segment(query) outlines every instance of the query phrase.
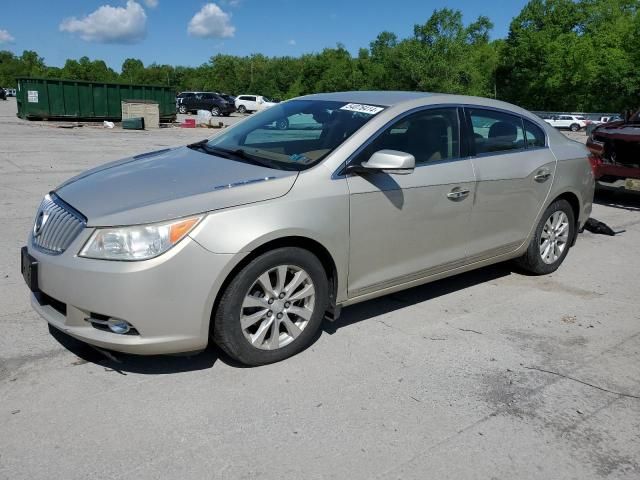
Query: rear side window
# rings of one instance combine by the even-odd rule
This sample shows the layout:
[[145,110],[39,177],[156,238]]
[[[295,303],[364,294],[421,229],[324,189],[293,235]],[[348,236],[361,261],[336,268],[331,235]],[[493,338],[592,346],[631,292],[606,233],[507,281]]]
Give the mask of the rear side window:
[[479,154],[520,150],[525,148],[525,138],[522,125],[522,121],[520,117],[496,111],[480,109],[470,109],[469,112],[472,125],[476,154]]
[[530,121],[525,119],[524,124],[527,148],[545,147],[545,135],[543,130],[537,125]]

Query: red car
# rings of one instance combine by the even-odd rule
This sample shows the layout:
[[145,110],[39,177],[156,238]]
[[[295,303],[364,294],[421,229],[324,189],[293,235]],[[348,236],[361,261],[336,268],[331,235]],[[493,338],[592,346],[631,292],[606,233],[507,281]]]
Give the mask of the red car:
[[596,180],[602,184],[632,191],[640,191],[640,110],[634,114],[625,114],[625,119],[600,125],[593,130],[587,141],[587,146],[592,154],[590,158]]

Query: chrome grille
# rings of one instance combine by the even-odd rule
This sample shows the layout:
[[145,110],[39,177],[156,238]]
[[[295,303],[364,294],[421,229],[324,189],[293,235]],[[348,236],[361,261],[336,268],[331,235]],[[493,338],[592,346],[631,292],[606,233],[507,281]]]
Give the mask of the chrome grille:
[[33,246],[39,250],[49,254],[57,255],[63,253],[69,246],[85,226],[85,219],[77,212],[60,200],[54,194],[45,196],[38,210],[32,232]]

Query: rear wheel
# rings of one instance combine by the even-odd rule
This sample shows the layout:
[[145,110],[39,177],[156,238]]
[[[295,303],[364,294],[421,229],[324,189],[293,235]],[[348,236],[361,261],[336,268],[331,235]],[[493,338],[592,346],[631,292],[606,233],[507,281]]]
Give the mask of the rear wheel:
[[243,114],[247,112],[246,107],[244,105],[240,105],[237,110],[239,113]]
[[184,114],[188,113],[187,112],[187,109],[185,105],[180,105],[178,108],[179,113]]
[[547,208],[540,221],[526,253],[518,260],[518,264],[524,269],[533,274],[540,275],[552,273],[561,265],[567,255],[575,234],[575,218],[572,206],[565,200],[561,199],[555,201]]
[[254,259],[241,270],[228,285],[220,300],[213,321],[213,339],[218,346],[234,359],[246,365],[260,365],[279,361],[298,353],[310,345],[321,324],[328,301],[328,283],[325,271],[320,261],[308,250],[292,247],[273,250]]
[[211,110],[212,117],[213,116],[220,116],[220,109],[217,107],[213,107]]

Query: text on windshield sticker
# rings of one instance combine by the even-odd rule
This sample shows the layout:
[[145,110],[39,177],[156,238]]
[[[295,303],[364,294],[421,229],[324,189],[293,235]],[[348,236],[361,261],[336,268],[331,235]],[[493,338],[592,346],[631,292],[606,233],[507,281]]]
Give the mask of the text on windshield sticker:
[[349,103],[340,108],[343,110],[362,113],[374,115],[385,109],[383,107],[361,104],[353,103]]

